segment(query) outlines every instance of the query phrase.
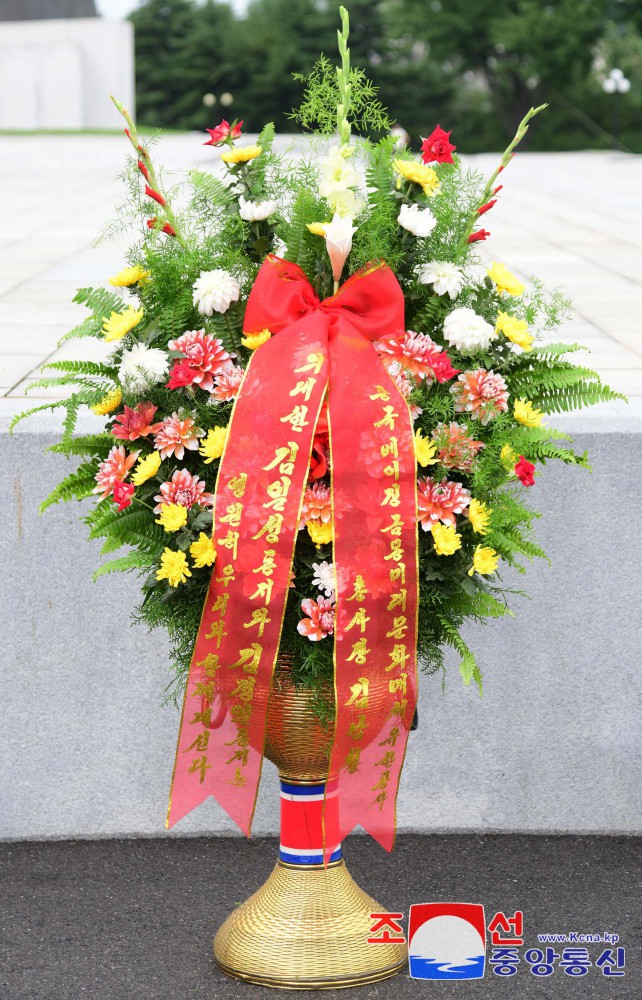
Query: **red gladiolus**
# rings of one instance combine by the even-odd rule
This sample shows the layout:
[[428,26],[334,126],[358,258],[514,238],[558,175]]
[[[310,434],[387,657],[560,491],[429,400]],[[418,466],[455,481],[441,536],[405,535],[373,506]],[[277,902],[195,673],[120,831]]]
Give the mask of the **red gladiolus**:
[[153,189],[146,183],[145,190],[145,194],[150,198],[156,201],[159,205],[163,206],[166,204],[165,200],[161,194]]
[[124,128],[124,132],[129,139],[131,140],[131,134],[128,128]]
[[240,137],[243,120],[230,126],[227,120],[223,120],[213,129],[205,129],[210,135],[210,139],[203,144],[205,145],[218,146],[230,141],[232,141]]
[[171,224],[166,223],[161,226],[157,224],[157,217],[153,217],[148,219],[146,224],[149,229],[159,229],[168,235],[175,236],[176,234],[175,230]]
[[530,462],[522,455],[514,467],[514,472],[526,488],[535,484],[535,479],[534,474],[535,468],[534,464]]
[[137,164],[140,172],[142,173],[146,180],[149,180],[149,174],[148,170],[143,161],[139,159]]
[[490,236],[490,232],[483,229],[471,233],[468,237],[467,242],[472,243],[479,241],[483,241]]
[[[503,164],[499,166],[498,173],[499,173],[503,171],[504,167],[508,165],[508,163],[507,164]],[[513,151],[510,155],[509,163],[515,155]]]
[[501,183],[500,185],[498,185],[493,189],[492,194],[495,195],[501,190],[502,190],[503,186]]
[[450,143],[450,139],[451,131],[446,132],[438,125],[429,137],[423,140],[421,148],[423,162],[453,163],[452,153],[457,147]]
[[180,388],[191,385],[199,373],[191,367],[187,357],[175,362],[170,372],[169,382],[165,384],[167,388],[172,389]]
[[134,484],[117,481],[113,487],[113,501],[117,504],[119,513],[131,504],[131,499],[135,491]]
[[497,199],[494,198],[489,201],[476,209],[477,214],[480,215],[484,214],[492,208],[496,203]]

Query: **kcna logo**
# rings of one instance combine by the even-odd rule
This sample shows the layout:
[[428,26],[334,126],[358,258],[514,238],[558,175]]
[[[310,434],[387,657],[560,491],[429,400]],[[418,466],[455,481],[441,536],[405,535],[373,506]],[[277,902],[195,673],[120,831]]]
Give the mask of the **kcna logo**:
[[411,905],[409,915],[408,945],[409,951],[410,977],[419,979],[460,980],[483,978],[485,965],[486,936],[484,908],[482,904],[456,903],[427,903]]

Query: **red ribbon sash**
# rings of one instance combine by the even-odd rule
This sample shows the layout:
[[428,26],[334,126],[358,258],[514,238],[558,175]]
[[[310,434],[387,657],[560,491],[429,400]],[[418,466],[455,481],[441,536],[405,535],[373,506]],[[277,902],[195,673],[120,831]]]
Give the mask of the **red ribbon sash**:
[[334,642],[336,715],[329,788],[338,790],[339,810],[326,811],[325,842],[330,849],[359,823],[389,851],[394,843],[396,793],[416,701],[417,547],[416,474],[412,423],[407,404],[378,357],[373,340],[404,333],[404,297],[394,274],[385,264],[370,265],[353,275],[333,297],[320,302],[299,266],[270,255],[261,267],[248,300],[244,327],[250,334],[267,328],[274,334],[251,358],[234,409],[217,482],[213,529],[217,556],[189,671],[167,820],[170,827],[211,793],[246,834],[250,832],[262,764],[268,694],[278,650],[302,502],[317,421],[327,390],[337,592]]

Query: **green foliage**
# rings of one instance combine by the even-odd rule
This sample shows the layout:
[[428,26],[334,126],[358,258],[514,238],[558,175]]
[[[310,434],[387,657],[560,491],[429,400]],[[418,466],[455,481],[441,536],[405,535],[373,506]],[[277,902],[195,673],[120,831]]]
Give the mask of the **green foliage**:
[[[304,94],[300,106],[291,113],[290,117],[306,129],[328,135],[332,135],[336,127],[337,105],[340,100],[340,94],[336,68],[323,54],[307,75],[296,73],[293,77],[304,85]],[[392,124],[383,105],[377,99],[378,88],[367,78],[363,70],[355,68],[350,71],[349,80],[351,91],[350,119],[357,130],[364,134],[387,131]]]
[[95,476],[99,464],[93,460],[82,463],[77,470],[61,481],[40,505],[40,513],[44,512],[48,507],[57,503],[74,499],[80,500],[92,495],[96,486]]

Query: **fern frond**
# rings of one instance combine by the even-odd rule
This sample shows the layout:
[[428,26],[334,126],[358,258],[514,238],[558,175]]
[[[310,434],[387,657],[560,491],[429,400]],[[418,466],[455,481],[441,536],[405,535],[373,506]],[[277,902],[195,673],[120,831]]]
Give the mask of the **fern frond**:
[[121,312],[126,308],[126,304],[120,296],[103,288],[86,287],[78,289],[72,301],[81,305],[85,305],[93,313],[95,318],[103,319],[109,316],[112,311]]
[[54,489],[41,504],[39,510],[41,514],[50,506],[60,502],[66,502],[73,499],[80,500],[90,496],[96,486],[95,476],[97,471],[98,463],[94,461],[82,463],[77,470],[68,476],[60,483]]
[[43,365],[43,369],[56,369],[71,374],[91,375],[114,379],[117,377],[117,368],[101,363],[84,360],[83,361],[59,360]]
[[102,434],[98,435],[90,435],[75,437],[67,445],[63,445],[62,442],[49,446],[46,450],[56,453],[64,454],[68,456],[75,455],[93,455],[101,458],[106,456],[114,443],[113,437],[108,434]]
[[62,407],[66,405],[67,400],[53,400],[50,402],[44,403],[24,411],[14,416],[11,420],[9,426],[9,433],[12,434],[15,427],[22,420],[39,412],[47,410],[52,410]]
[[102,576],[116,572],[126,572],[137,569],[147,569],[154,564],[154,557],[148,554],[135,550],[124,556],[106,563],[93,573],[92,578],[95,581]]
[[442,616],[438,616],[438,620],[443,632],[445,642],[457,651],[462,658],[459,669],[465,684],[469,686],[472,680],[476,683],[481,695],[482,691],[482,676],[474,655],[461,636],[457,628],[452,623]]

